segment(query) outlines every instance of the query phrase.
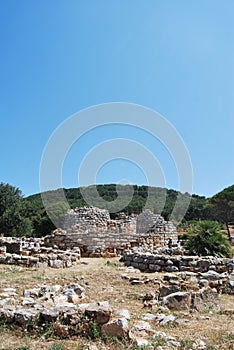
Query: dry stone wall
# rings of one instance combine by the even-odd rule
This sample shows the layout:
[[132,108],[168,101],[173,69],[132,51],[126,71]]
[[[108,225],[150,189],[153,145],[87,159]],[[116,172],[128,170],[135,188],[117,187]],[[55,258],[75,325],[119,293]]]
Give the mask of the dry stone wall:
[[18,265],[28,267],[35,267],[44,268],[48,266],[55,268],[65,268],[70,267],[78,263],[81,255],[80,253],[80,249],[77,247],[71,250],[65,250],[67,251],[51,248],[53,247],[45,247],[43,238],[25,238],[1,237],[0,240],[0,264]]
[[116,215],[115,219],[111,219],[108,211],[94,207],[83,207],[69,210],[65,219],[65,229],[57,229],[50,235],[45,238],[45,245],[52,247],[56,247],[63,250],[70,249],[76,246],[80,247],[82,256],[99,256],[108,253],[120,252],[134,246],[147,246],[153,248],[162,246],[166,240],[170,239],[174,244],[177,240],[177,235],[175,226],[170,222],[165,221],[160,215],[153,214],[150,210],[146,210],[138,216],[132,215],[129,216],[124,213],[120,213]]
[[165,235],[165,238],[170,238],[173,240],[177,240],[177,235],[175,226],[169,221],[165,221],[161,215],[155,214],[148,209],[147,209],[139,215],[137,219],[137,225],[136,229],[138,233],[142,233],[142,234],[150,232],[155,234],[159,234],[162,239],[163,239]]
[[227,272],[232,273],[234,266],[234,258],[220,258],[212,256],[202,257],[194,256],[176,255],[154,254],[146,252],[137,251],[126,251],[121,259],[127,266],[131,266],[146,272],[176,272],[180,271],[189,272],[196,272],[194,273],[202,272],[206,272],[210,270],[220,273]]

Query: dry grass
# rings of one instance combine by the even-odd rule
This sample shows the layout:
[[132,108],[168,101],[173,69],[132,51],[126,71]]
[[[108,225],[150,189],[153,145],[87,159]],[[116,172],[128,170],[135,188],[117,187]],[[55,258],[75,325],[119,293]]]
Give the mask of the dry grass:
[[[16,287],[18,296],[20,298],[24,289],[35,288],[47,284],[51,285],[58,284],[64,286],[72,282],[77,282],[86,288],[87,302],[108,300],[113,309],[128,309],[131,314],[130,325],[142,318],[142,314],[155,311],[144,307],[140,297],[148,292],[152,292],[156,290],[156,285],[152,282],[161,275],[155,273],[149,274],[137,273],[132,275],[152,280],[148,283],[140,285],[131,285],[128,280],[122,279],[121,274],[125,273],[126,268],[116,259],[111,259],[111,264],[107,264],[107,259],[95,259],[83,258],[80,264],[68,269],[59,270],[48,268],[44,270],[27,269],[14,266],[0,265],[0,288],[9,287]],[[208,313],[206,314],[192,316],[179,314],[180,324],[176,326],[158,327],[154,326],[155,329],[163,331],[179,340],[190,340],[200,338],[204,340],[208,345],[207,349],[234,349],[234,341],[232,332],[232,340],[229,333],[234,331],[234,323],[233,316],[219,313]],[[3,325],[0,329],[0,350],[17,349],[17,347],[24,346],[31,350],[35,350],[50,349],[52,344],[60,344],[61,348],[56,350],[69,349],[89,349],[88,343],[87,339],[76,338],[67,340],[46,339],[43,337],[33,337],[26,333],[19,330],[11,330]],[[222,310],[233,308],[234,296],[223,295],[221,299]],[[129,345],[110,339],[104,349],[128,349]],[[101,343],[97,343],[97,348],[102,349]],[[190,349],[184,345],[183,349]]]

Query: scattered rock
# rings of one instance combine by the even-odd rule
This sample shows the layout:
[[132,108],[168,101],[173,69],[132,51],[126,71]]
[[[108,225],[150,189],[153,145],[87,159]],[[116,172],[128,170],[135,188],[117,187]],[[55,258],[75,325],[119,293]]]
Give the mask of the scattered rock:
[[142,347],[149,346],[149,344],[150,344],[148,340],[143,338],[138,337],[135,339],[135,343],[138,347]]
[[126,309],[120,309],[122,310],[118,310],[115,312],[116,316],[122,317],[128,320],[130,320],[131,317],[129,311]]
[[101,329],[102,334],[104,334],[111,337],[111,336],[113,337],[122,338],[127,336],[128,330],[128,321],[124,318],[118,318],[120,319],[115,319],[110,321],[102,326]]
[[179,348],[181,346],[180,342],[178,342],[174,340],[168,340],[167,342],[167,346],[168,344],[172,349]]
[[159,331],[156,332],[155,331],[153,337],[157,339],[165,339],[167,337],[165,332]]
[[169,323],[171,323],[175,321],[176,317],[172,315],[171,315],[160,314],[156,316],[156,322],[159,324],[164,326],[165,325]]
[[193,343],[192,348],[192,349],[197,350],[201,350],[206,349],[206,344],[203,340],[199,339],[200,340],[197,340]]
[[151,321],[155,320],[156,316],[152,314],[148,313],[144,315],[143,316],[143,320],[146,321]]
[[144,283],[144,282],[138,279],[135,278],[133,279],[129,282],[133,285],[145,284]]
[[129,330],[129,338],[134,341],[137,346],[148,345],[149,343],[147,339],[149,336],[153,334],[153,331],[151,325],[147,322],[143,321],[139,321],[136,325]]
[[31,298],[29,297],[35,298],[33,297],[38,297],[40,293],[40,288],[36,288],[34,289],[24,290],[23,295],[25,298]]

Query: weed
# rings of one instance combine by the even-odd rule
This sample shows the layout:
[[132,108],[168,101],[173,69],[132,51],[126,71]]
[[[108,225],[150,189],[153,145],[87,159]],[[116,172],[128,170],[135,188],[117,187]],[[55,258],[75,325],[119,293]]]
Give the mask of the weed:
[[42,281],[43,280],[43,276],[39,275],[35,275],[37,276],[32,276],[32,278],[38,281]]
[[96,339],[100,337],[100,331],[96,322],[92,322],[90,325],[88,333],[88,336],[92,339]]
[[63,345],[62,345],[58,343],[55,343],[51,345],[48,349],[49,350],[64,350],[64,349]]
[[117,262],[112,262],[109,260],[104,264],[106,265],[113,268],[117,269],[119,266]]
[[180,341],[180,345],[179,350],[186,350],[190,348],[192,348],[193,342],[194,344],[194,341],[190,339],[183,339]]

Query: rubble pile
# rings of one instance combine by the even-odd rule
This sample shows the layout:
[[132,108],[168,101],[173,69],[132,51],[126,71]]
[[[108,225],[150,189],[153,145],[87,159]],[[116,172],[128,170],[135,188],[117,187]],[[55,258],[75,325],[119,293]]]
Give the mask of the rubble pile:
[[[86,282],[82,281],[85,286],[75,283],[71,283],[65,286],[57,285],[44,285],[31,289],[25,289],[21,296],[16,288],[0,288],[0,322],[10,327],[20,327],[25,332],[51,332],[58,337],[66,339],[72,336],[79,336],[92,337],[94,331],[100,335],[128,339],[138,346],[147,346],[159,339],[165,347],[180,348],[180,342],[174,337],[168,336],[157,328],[169,325],[178,326],[187,322],[194,315],[199,318],[199,313],[214,312],[223,313],[220,307],[220,295],[210,282],[218,281],[217,273],[212,270],[205,273],[196,274],[191,272],[167,273],[156,277],[154,281],[139,274],[139,282],[152,285],[152,291],[142,295],[142,307],[151,310],[132,321],[131,312],[127,309],[112,309],[108,301],[90,302],[86,294]],[[136,271],[133,267],[128,267],[125,274],[120,275],[123,279],[133,281],[129,275]],[[227,275],[227,273],[219,277],[234,282],[234,274]],[[227,311],[233,314],[234,310]],[[200,349],[199,346],[192,349]],[[232,290],[234,291],[234,284]]]
[[73,333],[82,334],[87,331],[91,322],[96,322],[101,325],[109,321],[111,314],[110,306],[108,302],[90,303],[82,303],[82,300],[86,298],[84,288],[78,284],[70,284],[64,288],[60,285],[44,285],[38,288],[24,290],[23,295],[20,299],[20,303],[16,300],[17,292],[15,288],[4,288],[0,294],[0,321],[9,325],[13,324],[28,331],[44,331],[52,325],[55,334],[63,338],[67,337]]

